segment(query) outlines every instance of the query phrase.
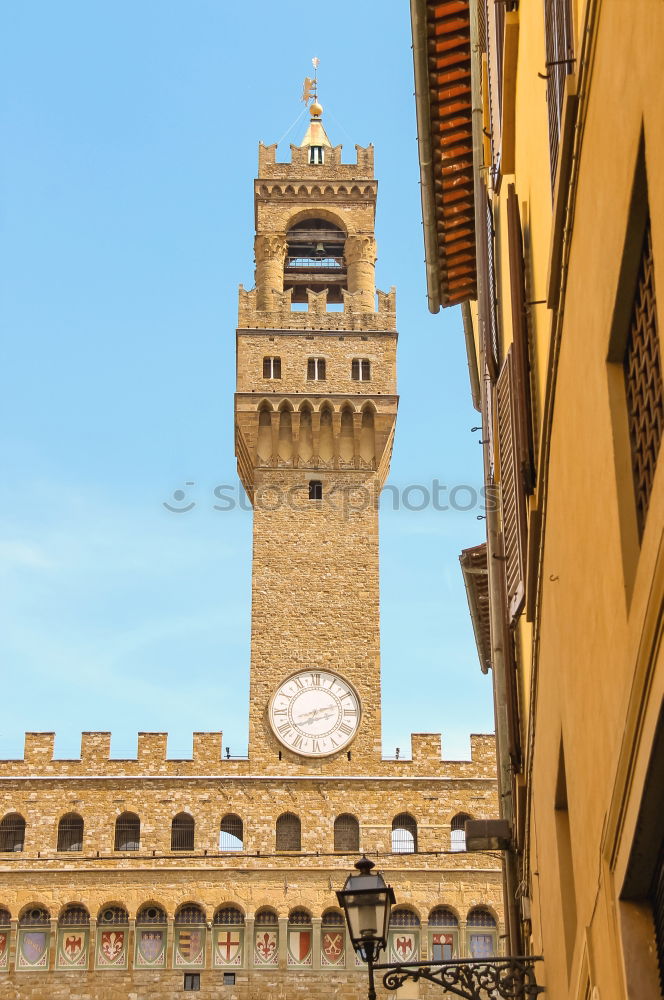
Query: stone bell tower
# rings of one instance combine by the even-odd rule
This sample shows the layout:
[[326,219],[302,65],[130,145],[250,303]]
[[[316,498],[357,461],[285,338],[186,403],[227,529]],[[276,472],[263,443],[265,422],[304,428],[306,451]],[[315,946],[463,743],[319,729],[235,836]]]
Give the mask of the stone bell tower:
[[269,765],[275,773],[348,772],[381,758],[378,557],[378,494],[388,472],[397,410],[395,292],[376,292],[374,229],[377,183],[373,175],[373,147],[356,147],[356,163],[341,163],[341,147],[332,147],[322,123],[322,107],[316,102],[310,106],[310,123],[301,146],[291,146],[291,162],[276,162],[276,145],[259,145],[259,175],[255,183],[255,289],[240,288],[235,408],[236,448],[239,474],[254,507],[249,753],[252,764]]

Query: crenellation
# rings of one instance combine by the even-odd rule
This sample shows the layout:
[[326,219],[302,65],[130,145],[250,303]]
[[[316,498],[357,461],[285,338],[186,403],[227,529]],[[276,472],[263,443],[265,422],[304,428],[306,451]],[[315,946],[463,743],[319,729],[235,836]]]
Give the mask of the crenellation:
[[92,766],[104,767],[109,760],[111,748],[111,732],[83,732],[81,738],[81,762],[87,765]]
[[219,732],[194,732],[193,737],[193,762],[197,769],[202,766],[212,771],[218,770],[222,756],[223,740],[223,734],[220,730]]
[[258,153],[258,178],[263,179],[277,179],[287,181],[292,181],[296,167],[298,179],[313,180],[337,180],[342,179],[348,181],[373,180],[374,170],[374,148],[372,144],[366,147],[355,144],[356,158],[354,163],[342,163],[342,145],[332,146],[326,149],[326,163],[311,165],[308,161],[307,148],[290,144],[291,157],[290,161],[276,161],[277,143],[266,145],[259,142]]
[[139,765],[145,766],[151,769],[156,768],[163,771],[167,764],[167,748],[168,734],[163,732],[138,732],[138,745],[137,758]]
[[26,732],[24,740],[24,762],[39,766],[51,764],[54,754],[54,746],[55,736],[54,732]]

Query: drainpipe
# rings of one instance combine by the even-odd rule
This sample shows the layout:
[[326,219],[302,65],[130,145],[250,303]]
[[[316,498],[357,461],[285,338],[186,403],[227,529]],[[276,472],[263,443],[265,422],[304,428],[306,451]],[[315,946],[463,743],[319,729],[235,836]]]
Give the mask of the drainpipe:
[[[499,808],[500,816],[509,822],[512,833],[512,848],[503,852],[503,883],[508,955],[522,955],[521,929],[516,899],[518,880],[517,856],[514,841],[515,818],[508,718],[508,691],[506,681],[506,660],[504,644],[506,638],[503,551],[500,520],[492,502],[486,504],[487,551],[491,646],[498,774]],[[486,256],[487,248],[484,241],[486,190],[481,171],[483,165],[483,113],[477,0],[470,0],[471,84],[475,225],[478,262]],[[480,388],[483,435],[484,482],[488,499],[495,492],[493,488],[488,438],[488,413],[487,398],[491,388],[485,360],[484,346],[488,337],[488,294],[483,267],[477,267],[480,361]]]

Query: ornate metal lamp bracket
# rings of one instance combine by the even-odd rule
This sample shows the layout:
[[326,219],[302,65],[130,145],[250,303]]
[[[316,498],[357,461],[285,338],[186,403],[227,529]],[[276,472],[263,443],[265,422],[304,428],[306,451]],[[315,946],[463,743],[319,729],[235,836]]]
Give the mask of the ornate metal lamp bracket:
[[538,985],[535,980],[534,963],[541,960],[541,956],[498,959],[491,961],[459,960],[439,963],[422,962],[392,965],[376,963],[375,970],[386,970],[382,981],[387,990],[395,991],[408,980],[416,981],[423,979],[434,983],[450,993],[467,1000],[484,1000],[498,998],[505,1000],[518,1000],[534,998],[544,991],[544,987]]

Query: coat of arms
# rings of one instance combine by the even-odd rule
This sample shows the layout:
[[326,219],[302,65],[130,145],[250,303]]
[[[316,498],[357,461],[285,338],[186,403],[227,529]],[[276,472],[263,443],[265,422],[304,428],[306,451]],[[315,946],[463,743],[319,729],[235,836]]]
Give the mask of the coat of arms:
[[404,963],[415,959],[416,947],[416,941],[414,933],[402,932],[397,932],[392,937],[392,952],[394,960]]
[[277,956],[277,933],[274,931],[256,931],[256,943],[255,950],[257,963],[262,964],[275,964]]
[[138,942],[138,951],[143,963],[149,965],[153,965],[162,961],[164,952],[164,931],[160,929],[140,930]]
[[216,943],[216,964],[224,965],[233,964],[239,964],[241,943],[240,933],[237,931],[222,931],[218,932]]
[[312,934],[311,930],[291,930],[288,936],[288,964],[310,964],[311,958]]
[[7,955],[7,947],[8,937],[5,932],[0,932],[0,966],[3,965]]
[[61,933],[59,940],[59,945],[57,959],[57,968],[84,967],[87,961],[87,936],[86,932],[79,930],[74,930]]
[[118,965],[122,963],[124,958],[125,942],[125,931],[104,931],[101,933],[100,946],[100,956],[102,960],[102,964],[111,965]]
[[204,946],[204,933],[202,928],[186,928],[188,929],[178,931],[177,944],[176,965],[198,965],[202,963]]
[[342,932],[336,931],[323,932],[322,939],[322,950],[325,963],[334,965],[338,964],[342,961],[344,954],[344,937]]
[[24,968],[35,967],[41,967],[47,965],[48,943],[48,933],[45,931],[30,931],[24,933],[21,938],[19,953],[19,965]]

